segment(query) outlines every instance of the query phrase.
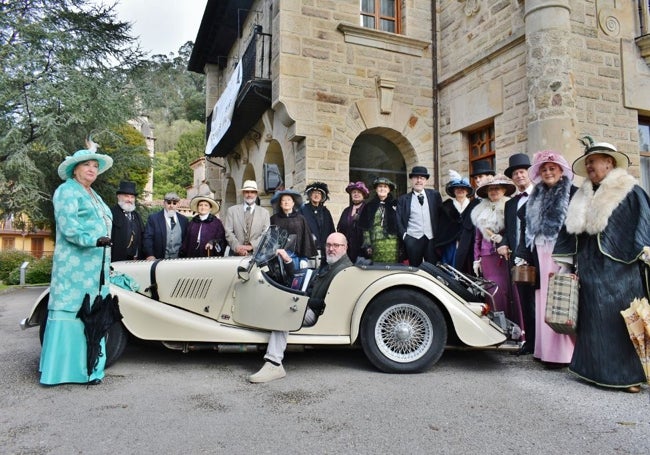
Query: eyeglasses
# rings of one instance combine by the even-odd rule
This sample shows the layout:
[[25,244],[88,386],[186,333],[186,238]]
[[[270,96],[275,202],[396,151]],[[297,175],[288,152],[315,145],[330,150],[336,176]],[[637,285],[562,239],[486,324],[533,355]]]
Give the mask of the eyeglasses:
[[179,201],[165,200],[165,204],[166,203],[170,205],[176,205],[180,202]]
[[337,249],[346,246],[346,244],[334,243],[326,243],[326,248]]

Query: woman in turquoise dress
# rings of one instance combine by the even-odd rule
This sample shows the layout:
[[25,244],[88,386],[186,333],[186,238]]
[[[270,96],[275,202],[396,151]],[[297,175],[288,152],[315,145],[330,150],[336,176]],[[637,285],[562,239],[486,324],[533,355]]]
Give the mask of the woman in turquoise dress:
[[[112,157],[96,153],[92,150],[80,150],[63,160],[58,169],[58,174],[64,182],[55,191],[53,201],[56,226],[56,242],[54,251],[47,321],[44,336],[39,369],[41,373],[40,383],[46,385],[69,383],[98,384],[103,378],[106,357],[104,339],[101,344],[102,354],[93,371],[89,372],[87,367],[86,342],[83,322],[76,317],[85,295],[89,293],[92,302],[99,290],[100,270],[105,274],[105,283],[109,282],[110,252],[103,249],[109,246],[112,223],[112,215],[109,208],[91,186],[98,176],[113,165]],[[108,295],[108,284],[101,288],[101,296]]]

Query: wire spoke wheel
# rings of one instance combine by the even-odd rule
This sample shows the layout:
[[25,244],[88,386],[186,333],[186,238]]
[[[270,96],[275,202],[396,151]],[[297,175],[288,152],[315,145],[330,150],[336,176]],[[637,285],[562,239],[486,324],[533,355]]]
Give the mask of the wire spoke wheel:
[[410,362],[421,358],[428,350],[432,343],[433,325],[424,311],[410,304],[399,304],[388,309],[380,315],[375,327],[375,337],[379,350],[388,358],[397,362]]

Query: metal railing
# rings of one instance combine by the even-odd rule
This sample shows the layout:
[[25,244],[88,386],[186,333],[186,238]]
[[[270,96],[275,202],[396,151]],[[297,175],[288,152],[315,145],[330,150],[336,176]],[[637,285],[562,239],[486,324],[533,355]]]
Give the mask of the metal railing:
[[241,58],[242,70],[242,79],[244,83],[248,81],[262,79],[270,80],[271,76],[271,34],[263,33],[261,26],[256,26],[254,32],[248,45]]

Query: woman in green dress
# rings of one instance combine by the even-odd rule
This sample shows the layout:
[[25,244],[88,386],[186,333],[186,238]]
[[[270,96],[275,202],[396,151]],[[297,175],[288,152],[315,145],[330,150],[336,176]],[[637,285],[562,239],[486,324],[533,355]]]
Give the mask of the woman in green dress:
[[397,263],[399,259],[399,241],[396,210],[397,200],[393,197],[392,192],[395,188],[395,183],[384,177],[380,177],[374,180],[375,197],[368,203],[361,216],[360,224],[363,230],[364,242],[360,252],[374,262],[389,263]]

